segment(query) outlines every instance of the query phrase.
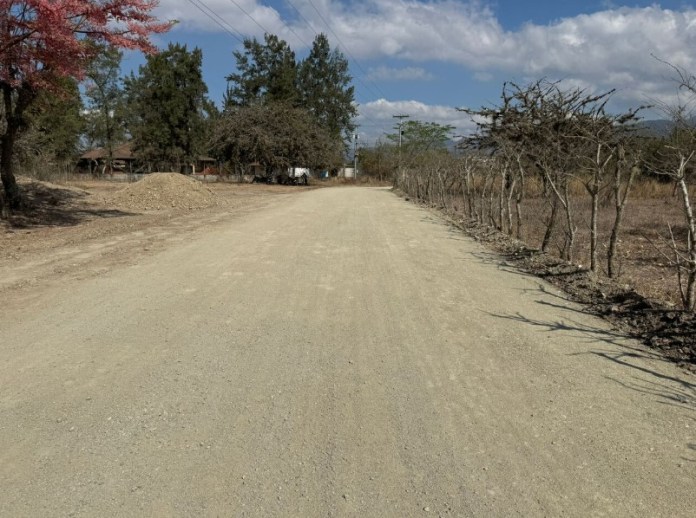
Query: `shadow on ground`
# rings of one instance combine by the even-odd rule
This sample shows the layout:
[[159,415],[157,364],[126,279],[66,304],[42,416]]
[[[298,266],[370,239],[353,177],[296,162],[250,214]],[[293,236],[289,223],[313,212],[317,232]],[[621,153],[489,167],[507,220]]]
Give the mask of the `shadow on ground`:
[[[518,312],[514,314],[490,314],[497,318],[513,321],[534,327],[545,332],[562,332],[565,336],[569,334],[590,344],[605,344],[612,347],[605,349],[593,348],[585,352],[571,354],[574,355],[592,355],[634,371],[633,381],[628,383],[608,376],[606,378],[629,389],[656,397],[660,403],[672,405],[696,413],[696,383],[670,375],[666,375],[650,367],[652,361],[665,362],[670,361],[657,352],[631,345],[624,332],[599,328],[585,324],[571,318],[549,321],[529,318]],[[535,303],[550,306],[571,312],[577,312],[577,310],[538,299]],[[692,418],[696,421],[696,415]]]
[[89,220],[100,218],[116,218],[136,215],[136,213],[126,212],[121,210],[98,206],[90,203],[88,192],[78,189],[60,187],[33,181],[21,184],[21,190],[23,199],[21,208],[13,213],[6,222],[10,228],[24,229],[51,226],[73,226]]
[[696,372],[696,315],[645,298],[634,290],[609,279],[600,278],[587,270],[534,249],[496,230],[470,222],[448,219],[449,223],[456,229],[453,233],[461,232],[493,249],[495,253],[479,253],[478,258],[501,269],[540,277],[565,292],[570,300],[584,305],[584,311],[608,320],[622,336],[630,336],[661,352],[661,357],[665,357],[692,372]]

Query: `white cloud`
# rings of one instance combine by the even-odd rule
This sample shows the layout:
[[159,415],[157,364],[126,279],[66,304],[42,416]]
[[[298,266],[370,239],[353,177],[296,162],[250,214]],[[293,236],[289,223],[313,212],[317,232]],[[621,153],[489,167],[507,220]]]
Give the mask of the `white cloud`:
[[451,1],[431,2],[376,0],[371,2],[374,11],[352,14],[338,9],[337,17],[352,20],[344,24],[355,28],[343,40],[356,42],[351,52],[362,57],[374,57],[380,55],[415,61],[438,61],[459,64],[471,69],[481,78],[494,71],[516,76],[564,78],[593,85],[600,89],[619,88],[618,96],[626,100],[655,93],[654,83],[662,84],[660,96],[668,95],[674,88],[663,79],[668,72],[663,64],[652,58],[651,53],[690,70],[696,69],[696,9],[689,8],[679,11],[663,9],[656,5],[645,8],[621,8],[563,19],[548,25],[527,24],[515,32],[505,31],[490,11],[476,3],[463,4]]
[[301,49],[312,41],[314,37],[314,31],[308,27],[287,25],[277,10],[256,0],[190,0],[160,0],[159,5],[155,12],[160,19],[176,20],[180,23],[173,30],[196,30],[214,32],[232,32],[239,38],[254,36],[260,39],[266,31],[278,35],[287,41],[293,49]]
[[367,79],[373,81],[406,81],[413,80],[428,81],[434,79],[434,76],[421,67],[415,67],[393,68],[385,66],[380,66],[378,67],[370,68],[368,72]]
[[[528,24],[515,31],[505,30],[490,9],[482,1],[430,0],[370,0],[346,3],[335,0],[294,0],[293,3],[310,23],[310,27],[290,9],[291,20],[283,20],[280,13],[256,0],[234,0],[267,30],[280,35],[298,50],[313,39],[315,30],[326,32],[334,44],[339,44],[344,52],[360,60],[390,57],[417,63],[435,61],[456,64],[470,69],[477,79],[483,80],[493,73],[518,77],[566,79],[591,85],[600,90],[618,88],[617,97],[627,102],[654,96],[665,99],[672,95],[673,87],[666,78],[670,74],[665,65],[652,58],[652,54],[690,70],[696,70],[696,10],[693,6],[675,10],[664,9],[657,4],[644,8],[610,7],[598,12],[561,19],[546,25]],[[182,27],[218,31],[222,30],[187,0],[161,0],[159,12],[164,18],[180,18]],[[229,0],[204,0],[206,4],[244,35],[260,36],[264,31]],[[337,34],[342,44],[337,41],[333,33]],[[420,70],[415,66],[404,69]],[[301,37],[296,37],[288,27]]]
[[369,142],[384,136],[384,132],[391,133],[398,122],[393,115],[406,114],[410,116],[408,120],[416,120],[454,126],[453,134],[468,134],[475,130],[475,124],[468,115],[458,111],[453,106],[435,105],[429,105],[415,100],[391,101],[380,99],[359,106],[359,115],[356,121],[360,128],[361,137]]

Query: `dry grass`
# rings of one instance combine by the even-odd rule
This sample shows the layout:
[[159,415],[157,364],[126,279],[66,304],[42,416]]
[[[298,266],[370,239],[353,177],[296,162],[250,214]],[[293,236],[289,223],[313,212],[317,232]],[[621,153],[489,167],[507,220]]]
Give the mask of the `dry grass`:
[[[635,185],[626,207],[618,253],[619,281],[632,286],[641,294],[647,297],[665,301],[676,306],[680,304],[676,273],[669,265],[665,254],[669,256],[669,226],[673,230],[678,242],[685,244],[686,234],[680,196],[674,194],[673,185],[652,180],[642,180]],[[524,230],[523,241],[533,247],[539,247],[543,237],[550,211],[549,201],[541,195],[542,190],[539,182],[530,182],[527,191],[528,195],[522,205]],[[587,267],[590,261],[590,224],[591,208],[590,199],[581,184],[577,183],[572,188],[573,196],[572,201],[577,232],[574,253],[574,262]],[[606,275],[606,252],[615,214],[610,192],[605,192],[601,199],[598,227],[599,233],[599,247],[600,275]],[[560,255],[564,237],[563,214],[559,214],[559,219],[549,252],[554,255]],[[692,189],[692,195],[696,195],[696,189]]]

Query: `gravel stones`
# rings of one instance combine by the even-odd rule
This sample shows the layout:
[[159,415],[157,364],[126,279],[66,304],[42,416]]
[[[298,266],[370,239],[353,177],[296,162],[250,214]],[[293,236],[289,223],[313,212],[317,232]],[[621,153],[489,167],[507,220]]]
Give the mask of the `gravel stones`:
[[196,180],[178,173],[153,173],[146,176],[140,181],[133,183],[113,194],[109,201],[117,206],[133,210],[160,210],[168,208],[199,209],[215,205],[215,194],[206,186]]

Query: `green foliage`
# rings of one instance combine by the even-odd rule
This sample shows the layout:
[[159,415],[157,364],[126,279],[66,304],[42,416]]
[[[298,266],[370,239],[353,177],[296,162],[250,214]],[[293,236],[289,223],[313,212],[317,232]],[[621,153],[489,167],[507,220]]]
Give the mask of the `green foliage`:
[[224,101],[224,106],[248,106],[253,104],[269,102],[282,102],[295,104],[299,97],[297,87],[297,67],[294,53],[285,41],[272,34],[264,34],[264,43],[259,42],[256,38],[244,40],[244,52],[234,51],[237,73],[229,75],[226,80],[233,84],[228,87]]
[[76,80],[67,78],[60,80],[61,90],[54,92],[44,90],[39,93],[26,113],[26,125],[18,143],[20,156],[24,161],[41,160],[51,162],[58,161],[62,162],[73,160],[79,152],[80,136],[84,127],[84,120],[81,115],[82,104]]
[[332,51],[327,37],[323,34],[318,34],[315,39],[308,57],[299,64],[298,83],[300,95],[301,106],[307,109],[328,132],[332,138],[348,140],[355,128],[352,120],[357,114],[357,109],[354,103],[354,87],[350,85],[352,79],[349,73],[349,63],[337,48]]
[[120,66],[122,58],[122,52],[115,48],[104,46],[87,70],[87,79],[85,87],[85,94],[87,111],[85,137],[89,147],[102,147],[106,149],[110,160],[114,147],[125,140],[124,109],[125,98],[120,75]]
[[[425,152],[430,150],[445,149],[446,145],[450,138],[450,133],[454,130],[454,126],[448,125],[443,125],[432,122],[423,122],[416,120],[408,120],[402,126],[401,143],[402,149],[406,149],[413,153]],[[395,144],[399,144],[399,134],[398,133],[386,135],[388,139]]]
[[147,63],[140,67],[138,76],[132,75],[125,80],[128,128],[132,138],[136,156],[153,167],[162,170],[166,168],[179,171],[204,149],[206,131],[205,126],[208,121],[210,104],[206,97],[207,89],[202,77],[202,52],[197,48],[190,52],[185,45],[170,44],[167,50],[147,58]]
[[352,79],[348,71],[348,62],[338,50],[331,50],[327,37],[323,34],[318,35],[307,58],[298,64],[295,60],[295,55],[286,42],[271,34],[265,34],[263,43],[255,39],[245,39],[243,52],[234,52],[237,72],[228,76],[229,85],[225,96],[224,105],[226,110],[242,107],[280,103],[304,110],[313,118],[314,124],[325,132],[329,139],[346,148],[346,142],[355,128],[352,119],[358,114],[354,102],[354,89],[350,84]]
[[[446,145],[450,138],[450,133],[454,130],[454,126],[448,125],[443,125],[432,122],[423,122],[416,120],[410,120],[402,124],[401,137],[401,143],[399,152],[401,167],[413,167],[422,162],[429,160],[429,155],[446,153]],[[397,126],[397,133],[387,135],[388,140],[398,147],[400,140]]]
[[317,126],[314,120],[308,112],[285,103],[270,103],[262,105],[255,105],[230,108],[221,115],[214,126],[211,146],[215,155],[219,158],[232,164],[236,171],[246,172],[246,167],[251,164],[257,162],[264,166],[268,172],[284,170],[289,167],[296,166],[309,167],[315,169],[338,167],[342,161],[342,146],[328,136],[326,132]]

